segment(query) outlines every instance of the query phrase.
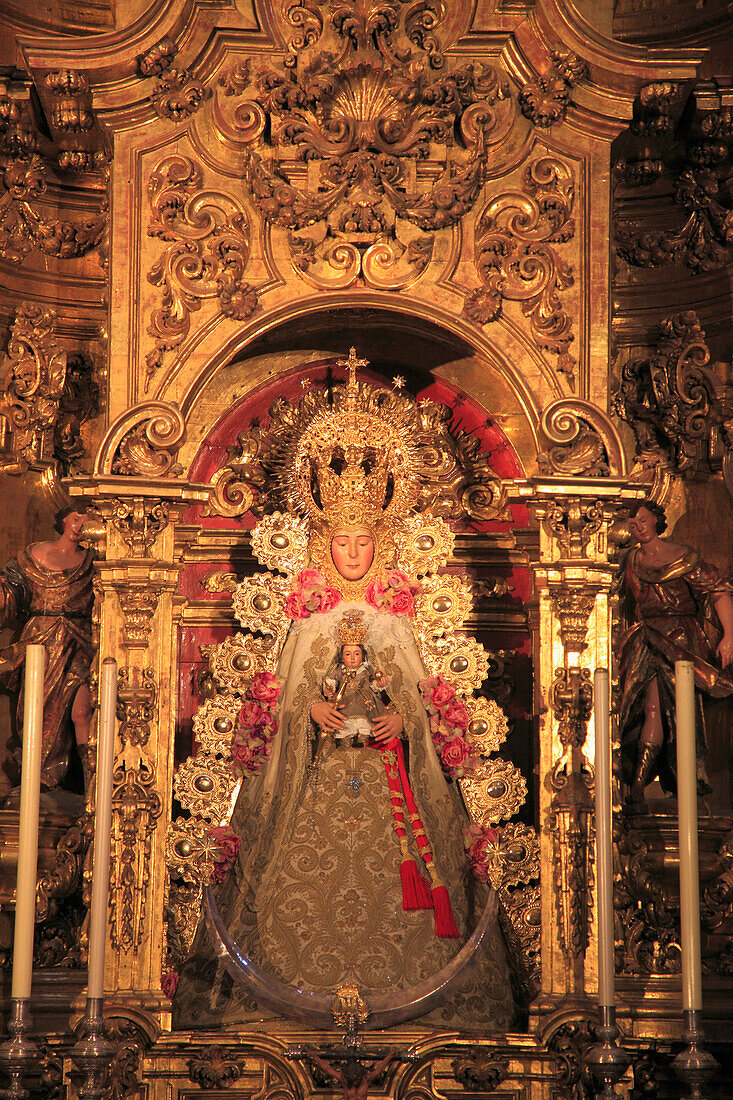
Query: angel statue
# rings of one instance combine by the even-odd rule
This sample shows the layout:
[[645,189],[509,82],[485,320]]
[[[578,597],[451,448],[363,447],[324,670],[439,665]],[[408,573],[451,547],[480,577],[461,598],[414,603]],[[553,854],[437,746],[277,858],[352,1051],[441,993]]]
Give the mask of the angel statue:
[[[366,1007],[363,1019],[393,1021],[421,1014],[434,1025],[503,1030],[512,1023],[515,1007],[505,946],[487,886],[470,876],[463,833],[470,826],[461,794],[486,765],[471,734],[486,730],[486,700],[472,697],[486,674],[486,653],[475,640],[456,631],[470,607],[469,581],[437,572],[453,550],[449,525],[426,509],[418,512],[427,468],[419,450],[429,410],[409,395],[358,381],[352,348],[346,385],[331,395],[308,389],[296,407],[273,408],[271,428],[260,428],[262,453],[283,509],[266,513],[252,533],[252,552],[271,572],[244,579],[234,593],[234,612],[248,632],[219,645],[209,662],[220,695],[205,702],[193,724],[202,752],[177,781],[178,798],[196,815],[203,803],[193,790],[208,761],[212,775],[223,759],[243,778],[230,820],[208,809],[216,841],[239,851],[231,869],[207,895],[207,921],[198,928],[174,998],[176,1027],[201,1027],[263,1019],[277,1009],[271,991],[277,988],[283,1012],[314,1021],[339,990]],[[426,992],[434,975],[456,970],[476,950],[448,1001]],[[174,825],[190,849],[198,826],[194,817]],[[221,736],[228,723],[233,732],[227,745]],[[381,1017],[375,1005],[393,1006]],[[445,419],[435,416],[447,440]]]

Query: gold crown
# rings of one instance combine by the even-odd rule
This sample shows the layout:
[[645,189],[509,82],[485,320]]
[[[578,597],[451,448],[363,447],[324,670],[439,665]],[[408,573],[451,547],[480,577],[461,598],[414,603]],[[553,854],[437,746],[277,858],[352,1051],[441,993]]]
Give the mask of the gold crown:
[[[283,473],[288,485],[288,503],[306,516],[318,530],[332,530],[338,526],[365,526],[375,529],[393,525],[410,512],[417,486],[418,459],[414,444],[416,407],[412,400],[356,381],[356,369],[367,364],[351,347],[348,359],[337,362],[348,370],[346,386],[334,394],[332,404],[321,408],[304,424],[294,449],[284,463]],[[301,415],[308,415],[301,405]]]
[[363,645],[366,638],[366,627],[364,623],[360,612],[347,612],[339,624],[338,631],[339,642],[341,646],[351,644]]

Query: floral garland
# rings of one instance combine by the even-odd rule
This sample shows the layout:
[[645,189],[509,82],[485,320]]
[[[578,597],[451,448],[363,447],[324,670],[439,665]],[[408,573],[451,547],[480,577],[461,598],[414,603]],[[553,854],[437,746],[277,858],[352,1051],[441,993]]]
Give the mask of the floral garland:
[[263,761],[269,757],[273,738],[277,730],[277,719],[275,715],[275,709],[281,690],[281,683],[272,673],[264,671],[255,675],[246,693],[244,703],[240,711],[239,720],[232,743],[232,769],[236,775],[255,774],[259,769]]
[[392,569],[374,579],[367,588],[365,594],[365,601],[377,610],[386,611],[392,614],[406,614],[410,616],[414,615],[415,609],[415,597],[421,590],[420,586],[411,583],[408,577],[402,570]]
[[441,676],[431,676],[419,683],[423,704],[428,714],[432,738],[444,769],[451,777],[458,778],[475,769],[479,760],[473,755],[471,747],[464,737],[469,723],[469,714],[465,705],[458,697],[455,689],[450,682]]
[[468,865],[471,872],[476,879],[483,882],[491,882],[495,885],[496,872],[500,867],[496,846],[496,842],[499,836],[499,830],[491,826],[483,827],[472,824],[467,828],[463,830],[463,836]]
[[210,882],[214,885],[220,884],[224,879],[236,860],[240,847],[240,838],[228,825],[209,828],[209,836],[214,841],[220,857],[214,860]]
[[309,618],[313,613],[329,611],[341,601],[341,594],[337,589],[328,585],[325,575],[316,569],[308,568],[299,573],[295,579],[295,586],[285,600],[285,610],[288,616],[295,620]]

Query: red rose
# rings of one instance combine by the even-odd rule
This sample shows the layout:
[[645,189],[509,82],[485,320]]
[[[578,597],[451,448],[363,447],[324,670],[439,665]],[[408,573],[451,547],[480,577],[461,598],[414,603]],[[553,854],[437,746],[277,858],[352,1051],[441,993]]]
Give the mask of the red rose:
[[441,709],[441,714],[446,723],[455,728],[466,731],[469,721],[469,715],[466,706],[459,699],[455,698]]
[[450,740],[442,746],[440,754],[443,764],[451,770],[460,768],[471,755],[471,751],[469,745],[459,735]]
[[264,724],[268,716],[266,712],[258,703],[251,699],[246,699],[240,711],[240,722],[243,729],[248,731],[256,728]]
[[385,594],[386,588],[381,578],[377,576],[368,586],[365,592],[365,601],[370,605],[378,610],[383,608],[385,604]]
[[270,707],[276,703],[279,697],[281,686],[276,676],[269,672],[263,671],[254,677],[247,693],[250,698]]
[[438,678],[438,684],[433,688],[431,700],[434,706],[441,710],[450,702],[456,698],[456,693],[451,684],[441,678]]
[[256,770],[257,763],[256,756],[249,745],[236,740],[232,747],[232,756],[236,771],[249,772]]
[[326,612],[332,609],[340,602],[341,596],[337,589],[330,587],[325,587],[321,593],[320,598],[320,608],[321,612]]

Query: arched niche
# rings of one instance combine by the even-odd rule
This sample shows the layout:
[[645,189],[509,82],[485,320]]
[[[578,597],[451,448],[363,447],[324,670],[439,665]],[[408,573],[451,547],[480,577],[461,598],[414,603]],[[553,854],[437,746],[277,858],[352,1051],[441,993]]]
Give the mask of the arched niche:
[[[536,436],[530,415],[498,366],[443,327],[397,313],[347,309],[317,312],[262,335],[225,364],[210,372],[188,409],[186,453],[180,455],[191,481],[209,484],[215,472],[226,464],[229,449],[256,419],[266,423],[271,403],[281,397],[297,403],[303,384],[341,384],[346,372],[338,363],[352,345],[370,364],[361,374],[378,385],[389,385],[399,375],[412,393],[444,404],[452,409],[454,426],[474,435],[498,479],[524,479],[536,466]],[[505,752],[522,770],[531,790],[523,815],[533,820],[535,747],[531,711],[532,671],[529,608],[532,596],[526,549],[535,536],[530,515],[524,505],[513,505],[509,517],[484,523],[468,522],[456,524],[460,537],[455,566],[476,577],[476,613],[468,627],[499,659],[491,668],[487,691],[506,708],[514,732]],[[200,677],[205,668],[204,650],[238,629],[229,606],[229,593],[211,584],[213,574],[231,572],[239,578],[260,568],[249,554],[247,531],[256,522],[251,513],[230,517],[212,514],[198,504],[185,512],[181,521],[204,528],[181,578],[181,593],[187,600],[181,631],[176,759],[182,760],[192,751],[192,716],[203,699]]]
[[[247,397],[306,364],[346,355],[353,344],[359,356],[369,360],[371,371],[389,382],[396,374],[404,377],[410,390],[416,394],[436,382],[443,382],[490,415],[510,444],[522,471],[501,476],[526,476],[536,471],[539,412],[522,377],[521,364],[505,362],[504,354],[481,338],[480,344],[469,337],[460,318],[427,317],[392,306],[335,305],[326,309],[309,303],[303,311],[291,311],[279,324],[263,323],[262,331],[238,349],[235,340],[229,357],[220,356],[198,372],[198,378],[181,402],[187,425],[187,440],[178,458],[193,476],[193,464],[222,414]],[[528,365],[528,373],[534,372],[535,364]]]

